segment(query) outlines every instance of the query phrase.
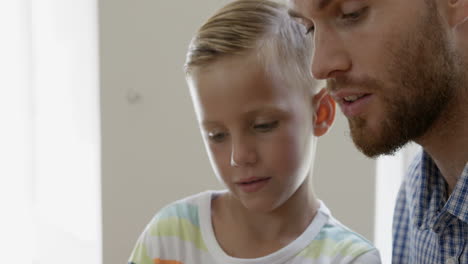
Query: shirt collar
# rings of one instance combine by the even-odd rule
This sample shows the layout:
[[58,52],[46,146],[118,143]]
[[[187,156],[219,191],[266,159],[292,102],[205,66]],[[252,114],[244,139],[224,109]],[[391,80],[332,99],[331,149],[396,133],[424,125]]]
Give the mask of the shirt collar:
[[468,224],[468,162],[465,167],[450,197],[446,200],[448,185],[434,162],[427,152],[423,151],[422,155],[417,158],[417,165],[412,167],[409,172],[408,191],[410,203],[410,209],[415,225],[422,229],[432,228],[438,222],[449,213],[464,222]]
[[447,202],[446,207],[447,211],[458,218],[464,222],[468,224],[468,162],[467,162],[462,173],[459,178],[455,187]]

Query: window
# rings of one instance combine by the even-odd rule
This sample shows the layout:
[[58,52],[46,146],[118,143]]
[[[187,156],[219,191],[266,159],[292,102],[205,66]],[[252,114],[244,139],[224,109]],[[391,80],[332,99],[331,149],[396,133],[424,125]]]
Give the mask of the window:
[[380,251],[383,263],[391,263],[392,243],[392,221],[396,198],[401,183],[408,168],[417,152],[421,149],[417,144],[410,144],[392,156],[385,156],[378,158],[377,162],[376,197],[376,208],[375,231],[375,245]]
[[0,226],[2,254],[2,261],[6,263],[101,263],[101,236],[100,177],[98,79],[96,2],[92,0],[50,0],[42,1],[16,0],[0,2],[0,26],[4,32],[0,54],[1,83],[0,112],[2,122],[0,130],[0,156],[3,162],[0,168],[0,206],[3,218]]

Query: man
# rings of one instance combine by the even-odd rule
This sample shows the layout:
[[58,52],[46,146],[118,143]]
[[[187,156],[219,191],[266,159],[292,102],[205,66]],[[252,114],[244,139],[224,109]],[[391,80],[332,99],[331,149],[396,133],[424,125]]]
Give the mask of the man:
[[328,80],[330,92],[348,119],[354,143],[363,153],[370,157],[393,153],[411,140],[423,146],[423,153],[416,159],[400,189],[394,216],[393,263],[468,263],[468,8],[468,0],[289,0],[291,6],[290,14],[307,28],[307,34],[312,35],[315,45],[311,69],[315,78]]

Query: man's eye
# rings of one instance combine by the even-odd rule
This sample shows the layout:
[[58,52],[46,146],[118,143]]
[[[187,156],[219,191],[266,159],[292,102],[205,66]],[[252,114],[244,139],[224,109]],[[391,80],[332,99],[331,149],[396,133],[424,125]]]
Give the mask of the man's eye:
[[364,7],[354,12],[348,13],[343,13],[341,18],[349,21],[354,21],[358,20],[364,15],[368,8],[366,7]]
[[225,133],[208,133],[208,137],[210,141],[212,141],[216,143],[219,143],[223,141],[227,136],[227,134]]
[[268,132],[274,129],[279,125],[279,121],[275,121],[271,122],[265,123],[254,124],[253,127],[256,131],[261,132]]

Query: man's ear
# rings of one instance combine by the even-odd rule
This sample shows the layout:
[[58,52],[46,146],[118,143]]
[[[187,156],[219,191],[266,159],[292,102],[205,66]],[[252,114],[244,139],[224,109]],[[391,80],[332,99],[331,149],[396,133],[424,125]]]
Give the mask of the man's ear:
[[336,104],[332,97],[328,93],[328,91],[323,87],[313,98],[314,114],[314,118],[313,122],[314,128],[314,135],[318,137],[324,135],[331,127],[334,121],[335,117]]
[[449,22],[451,27],[453,28],[458,26],[464,23],[468,23],[468,0],[445,0],[447,1],[449,16],[450,17]]

